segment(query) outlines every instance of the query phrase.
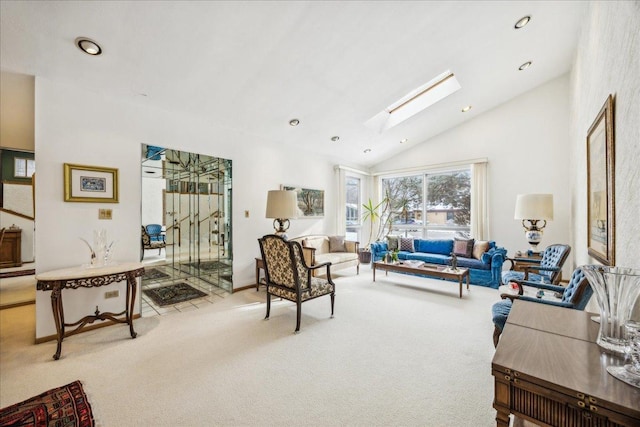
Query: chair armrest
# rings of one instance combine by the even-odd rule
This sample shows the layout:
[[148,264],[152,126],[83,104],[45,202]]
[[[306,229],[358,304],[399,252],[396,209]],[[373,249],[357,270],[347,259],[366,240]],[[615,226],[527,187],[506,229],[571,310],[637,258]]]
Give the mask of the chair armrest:
[[516,299],[520,299],[520,296],[522,295],[508,294],[501,294],[500,296],[502,300],[506,299],[510,299],[512,302]]
[[527,286],[535,288],[540,289],[563,293],[565,291],[565,287],[548,284],[537,282],[522,280],[515,280],[511,281],[521,286]]
[[347,252],[356,253],[357,255],[359,247],[359,242],[355,241],[349,241],[345,240],[344,243],[345,243],[346,251]]
[[328,281],[331,282],[330,266],[333,264],[330,262],[326,262],[324,263],[309,267],[309,271],[310,275],[314,275],[315,274],[311,274],[312,270],[316,270],[320,268],[326,267],[326,276]]
[[540,264],[541,260],[541,257],[540,259],[536,258],[516,257],[513,258],[513,259],[518,262],[525,262],[533,264]]

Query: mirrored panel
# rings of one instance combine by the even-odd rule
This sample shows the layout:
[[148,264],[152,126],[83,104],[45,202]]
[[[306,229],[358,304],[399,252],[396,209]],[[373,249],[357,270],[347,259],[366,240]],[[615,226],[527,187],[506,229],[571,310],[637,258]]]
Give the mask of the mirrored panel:
[[232,160],[149,145],[142,145],[142,223],[141,256],[147,272],[143,280],[143,299],[157,312],[171,309],[174,304],[197,304],[201,298],[229,293],[233,291],[231,232]]

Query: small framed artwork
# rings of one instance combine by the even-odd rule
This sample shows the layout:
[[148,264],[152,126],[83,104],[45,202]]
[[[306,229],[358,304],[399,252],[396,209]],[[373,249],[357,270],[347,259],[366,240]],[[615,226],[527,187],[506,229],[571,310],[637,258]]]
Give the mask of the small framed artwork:
[[588,254],[605,265],[615,265],[615,215],[614,172],[615,164],[614,153],[613,98],[610,94],[588,131],[587,138],[587,184]]
[[117,203],[118,203],[118,169],[102,167],[71,164],[64,163],[64,201],[69,202]]
[[324,217],[324,190],[320,190],[310,189],[285,185],[282,185],[280,189],[290,191],[295,191],[297,195],[298,208],[301,216],[298,218],[319,218]]

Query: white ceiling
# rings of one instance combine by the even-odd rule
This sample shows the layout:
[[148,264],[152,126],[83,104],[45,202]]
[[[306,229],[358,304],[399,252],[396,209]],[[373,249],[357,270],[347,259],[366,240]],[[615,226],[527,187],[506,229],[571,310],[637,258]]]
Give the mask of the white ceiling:
[[[0,6],[0,65],[3,70],[79,84],[98,92],[194,114],[226,128],[279,143],[299,145],[347,164],[370,166],[476,116],[512,98],[569,71],[574,55],[586,2],[526,1],[409,1],[221,2],[151,1],[27,2],[1,1]],[[447,70],[452,70],[463,89],[390,130],[378,133],[365,126],[365,122],[404,95]],[[103,55],[91,58],[73,45],[77,36],[91,37],[102,45]],[[514,23],[525,14],[533,17],[528,26],[515,31]],[[519,66],[530,59],[534,64],[526,71],[518,71]],[[302,123],[294,128],[287,123],[297,117]],[[468,104],[474,106],[468,114],[459,111]],[[340,136],[339,142],[331,142],[331,136]]]

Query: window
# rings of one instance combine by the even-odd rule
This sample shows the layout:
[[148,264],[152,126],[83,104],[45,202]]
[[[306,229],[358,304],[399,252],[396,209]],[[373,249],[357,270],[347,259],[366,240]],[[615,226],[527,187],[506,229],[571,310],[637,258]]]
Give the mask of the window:
[[35,160],[22,158],[14,158],[14,177],[26,178],[30,178],[35,172]]
[[359,241],[359,237],[361,225],[361,182],[360,178],[349,176],[345,176],[346,212],[346,238],[349,240]]
[[382,237],[387,234],[401,235],[433,239],[443,239],[452,238],[458,233],[469,233],[470,229],[471,208],[470,203],[471,177],[470,168],[460,170],[407,176],[391,177],[382,178],[381,183],[383,197],[389,197],[389,210],[383,213],[382,221],[385,228],[378,237]]

